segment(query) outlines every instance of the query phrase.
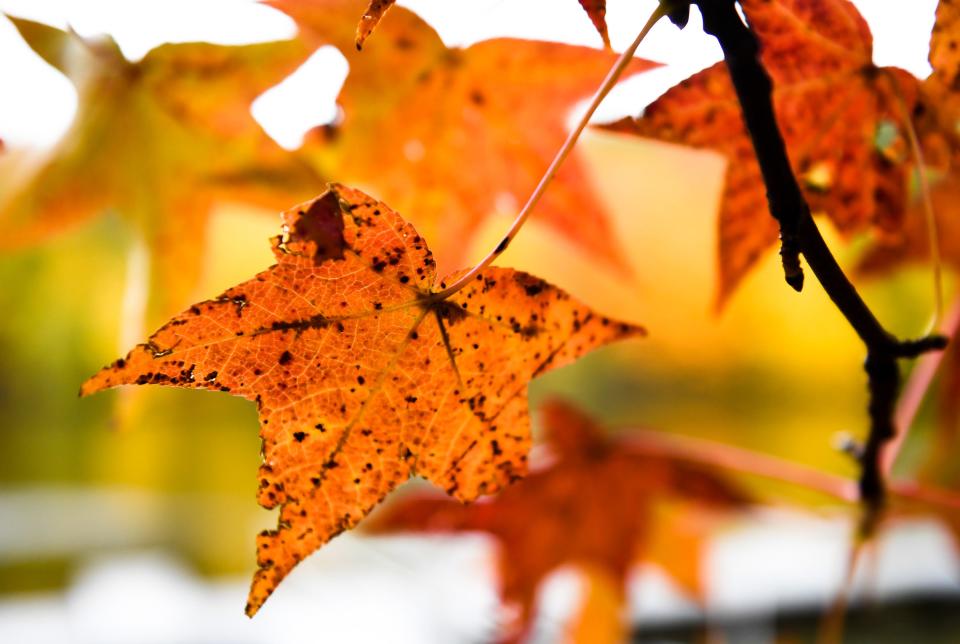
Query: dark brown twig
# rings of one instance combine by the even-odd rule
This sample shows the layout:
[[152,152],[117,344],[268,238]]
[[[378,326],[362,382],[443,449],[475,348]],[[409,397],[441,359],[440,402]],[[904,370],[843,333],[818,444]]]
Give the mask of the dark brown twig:
[[789,161],[772,102],[773,84],[759,57],[759,45],[755,36],[736,11],[735,0],[690,0],[702,11],[704,32],[716,37],[722,49],[763,176],[770,210],[779,223],[781,232],[781,253],[787,282],[798,291],[802,286],[802,274],[799,264],[800,253],[828,295],[866,346],[867,356],[864,367],[868,375],[870,432],[860,454],[862,470],[859,485],[860,498],[872,509],[880,509],[884,499],[884,481],[879,459],[883,445],[895,436],[893,415],[900,384],[900,376],[897,360],[945,347],[946,339],[940,335],[909,341],[900,341],[882,326],[838,264],[817,228]]

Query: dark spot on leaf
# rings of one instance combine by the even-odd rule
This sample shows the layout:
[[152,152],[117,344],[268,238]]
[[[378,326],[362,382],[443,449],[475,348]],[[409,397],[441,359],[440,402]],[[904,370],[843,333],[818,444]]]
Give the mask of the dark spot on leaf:
[[296,221],[288,239],[282,248],[288,252],[290,244],[305,244],[312,241],[314,247],[312,255],[316,265],[328,260],[338,260],[343,258],[345,246],[343,215],[339,198],[331,189],[312,202]]

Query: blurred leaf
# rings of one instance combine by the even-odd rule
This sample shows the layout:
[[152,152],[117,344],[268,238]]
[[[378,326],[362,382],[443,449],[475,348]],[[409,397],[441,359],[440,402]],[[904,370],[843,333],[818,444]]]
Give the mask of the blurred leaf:
[[[465,260],[466,243],[488,217],[498,210],[516,211],[533,190],[567,135],[566,121],[572,108],[596,89],[617,57],[612,52],[555,43],[508,39],[487,40],[463,49],[446,47],[432,28],[410,11],[396,7],[361,53],[355,50],[351,32],[343,25],[356,10],[357,0],[271,0],[271,5],[291,15],[301,27],[304,39],[314,45],[332,44],[341,50],[351,67],[339,99],[343,112],[342,122],[315,130],[303,150],[325,173],[335,169],[339,179],[367,188],[411,217],[411,221],[433,242],[441,269],[459,267]],[[564,164],[532,215],[553,227],[595,261],[623,271],[628,266],[576,152]],[[655,64],[635,58],[625,75],[649,69]]]
[[[901,124],[916,100],[919,82],[901,69],[875,67],[872,62],[872,38],[865,21],[848,0],[743,0],[740,5],[761,45],[761,59],[774,84],[773,102],[791,161],[813,212],[825,214],[845,235],[868,229],[896,235],[902,222],[909,170]],[[778,241],[778,225],[769,212],[764,184],[725,63],[718,63],[673,87],[645,110],[643,116],[608,125],[607,129],[722,151],[729,163],[719,219],[717,307],[722,307],[761,256]],[[877,131],[892,130],[898,145],[877,146]]]
[[[588,417],[566,403],[554,401],[543,406],[545,438],[557,460],[491,499],[468,506],[434,496],[412,496],[395,501],[374,519],[371,527],[378,532],[415,531],[479,531],[491,533],[499,543],[499,565],[502,600],[520,607],[519,626],[504,637],[510,641],[521,640],[530,627],[537,588],[550,572],[563,565],[584,565],[597,570],[617,581],[620,602],[628,569],[637,560],[653,560],[668,570],[686,589],[702,599],[701,544],[705,533],[681,513],[670,515],[656,513],[663,501],[686,502],[685,512],[734,511],[750,502],[746,494],[719,475],[692,463],[631,448],[629,441],[609,439]],[[655,540],[656,529],[672,535],[674,526],[684,526],[684,539]],[[655,517],[674,516],[669,526],[656,525]]]
[[0,197],[0,227],[6,247],[36,242],[113,209],[132,222],[150,253],[150,319],[158,319],[185,305],[198,277],[209,212],[216,199],[241,200],[276,208],[319,191],[320,184],[315,173],[274,143],[253,119],[248,109],[254,98],[292,72],[311,53],[300,42],[290,41],[231,47],[199,43],[163,45],[152,50],[139,62],[126,61],[113,39],[87,40],[73,33],[18,18],[10,18],[30,47],[73,82],[79,94],[79,109],[70,130],[34,173],[23,183],[7,187]]

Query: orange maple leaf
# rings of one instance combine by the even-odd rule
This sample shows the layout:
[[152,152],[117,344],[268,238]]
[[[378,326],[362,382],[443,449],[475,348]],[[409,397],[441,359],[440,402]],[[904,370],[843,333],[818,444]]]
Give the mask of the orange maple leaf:
[[352,189],[333,184],[324,195],[284,213],[284,234],[272,243],[278,263],[254,278],[178,315],[122,359],[100,371],[82,386],[82,395],[123,384],[156,384],[227,391],[258,402],[263,446],[259,500],[265,508],[281,507],[277,530],[263,532],[258,539],[258,566],[246,611],[255,613],[280,581],[301,560],[340,532],[356,525],[390,490],[414,475],[423,476],[464,501],[495,491],[523,475],[530,441],[526,390],[529,379],[611,341],[644,334],[641,328],[603,318],[544,281],[511,269],[489,268],[446,300],[435,299],[436,266],[423,238],[388,206]]
[[0,200],[0,228],[6,249],[39,240],[113,209],[132,223],[151,252],[151,317],[164,317],[186,304],[199,272],[207,218],[215,200],[227,198],[275,208],[316,193],[323,185],[313,170],[274,143],[253,119],[248,108],[258,95],[288,75],[311,54],[298,40],[241,46],[222,46],[203,43],[169,44],[155,48],[137,63],[126,59],[112,39],[87,40],[73,33],[19,18],[10,18],[31,49],[73,81],[80,97],[77,114],[69,131],[26,181],[4,185]]
[[[357,0],[271,0],[270,4],[293,17],[302,28],[304,38],[313,45],[332,44],[344,53],[351,68],[339,98],[343,113],[342,122],[307,141],[303,149],[316,166],[365,188],[409,215],[426,237],[436,240],[434,250],[442,267],[463,265],[467,242],[488,216],[499,209],[516,209],[531,193],[567,135],[566,118],[575,103],[592,95],[617,57],[612,52],[554,43],[502,38],[481,42],[464,49],[446,47],[434,30],[412,12],[396,7],[361,53],[354,50],[348,15],[354,15]],[[564,164],[532,215],[561,233],[575,245],[612,268],[623,269],[628,265],[587,177],[583,163],[576,152]],[[634,58],[627,74],[649,69],[655,64]]]
[[941,0],[938,4],[930,42],[929,59],[933,72],[924,84],[928,91],[949,102],[949,121],[944,129],[948,132],[955,134],[957,121],[960,114],[957,104],[960,100],[960,94],[957,90],[960,77],[960,6],[953,0]]
[[685,520],[685,513],[676,513],[678,531],[669,531],[673,538],[657,538],[654,524],[659,504],[672,500],[698,503],[702,508],[729,510],[746,505],[748,497],[721,477],[691,462],[650,453],[624,439],[611,439],[586,416],[565,402],[553,401],[543,407],[543,426],[556,461],[491,499],[468,506],[433,496],[411,496],[388,505],[371,523],[373,531],[384,532],[411,530],[438,531],[480,531],[492,534],[499,543],[499,568],[502,600],[520,607],[519,627],[506,638],[520,640],[529,626],[537,588],[550,572],[565,564],[583,565],[600,570],[619,584],[621,599],[629,566],[638,559],[653,560],[665,566],[685,588],[700,598],[703,590],[699,566],[704,524]]
[[[904,122],[916,99],[918,80],[898,68],[877,68],[872,61],[872,37],[866,23],[849,0],[743,0],[740,5],[761,46],[761,59],[774,83],[774,106],[793,166],[814,214],[826,214],[844,235],[869,229],[885,234],[897,234],[902,221],[909,170],[899,124]],[[642,116],[606,126],[613,130],[716,150],[728,157],[727,176],[719,214],[717,308],[721,308],[759,258],[777,242],[777,224],[769,213],[764,184],[725,63],[719,63],[678,84],[649,106]]]

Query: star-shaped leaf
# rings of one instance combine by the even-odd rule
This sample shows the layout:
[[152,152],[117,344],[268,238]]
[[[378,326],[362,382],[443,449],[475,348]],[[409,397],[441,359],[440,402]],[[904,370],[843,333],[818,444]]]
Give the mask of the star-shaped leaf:
[[[704,531],[703,514],[710,509],[728,512],[749,503],[746,494],[720,476],[693,463],[650,453],[630,444],[629,439],[610,439],[592,420],[568,404],[555,401],[544,406],[544,427],[556,461],[493,498],[467,506],[433,496],[412,496],[398,500],[373,519],[373,530],[384,532],[407,530],[442,531],[478,531],[490,533],[498,542],[502,601],[520,607],[520,628],[507,636],[520,641],[529,624],[538,586],[555,569],[565,564],[582,565],[599,569],[621,586],[621,598],[629,567],[639,559],[662,563],[686,588],[700,597],[702,592],[700,561]],[[665,539],[656,537],[656,518],[667,516],[656,510],[666,501],[698,503],[701,522],[686,519],[687,515],[675,512]]]
[[333,184],[325,195],[284,213],[284,235],[273,240],[277,264],[213,300],[200,303],[172,319],[143,344],[83,384],[82,395],[123,384],[156,384],[227,391],[258,402],[264,459],[260,472],[260,504],[280,508],[278,528],[259,535],[257,569],[247,613],[255,613],[284,576],[301,560],[340,532],[354,526],[392,489],[413,475],[423,476],[463,501],[494,492],[523,474],[530,441],[526,390],[530,379],[610,341],[643,334],[642,328],[599,317],[562,291],[530,275],[509,269],[489,268],[448,299],[436,299],[435,263],[424,239],[390,208],[358,191]]
[[[293,16],[312,45],[332,44],[340,48],[351,66],[339,99],[343,112],[342,121],[305,144],[305,153],[325,172],[335,168],[337,176],[367,188],[413,218],[413,222],[432,240],[441,266],[461,266],[472,234],[497,209],[515,211],[525,202],[566,137],[570,108],[593,94],[616,58],[611,52],[554,43],[509,39],[488,40],[464,49],[446,47],[435,32],[415,14],[396,7],[361,52],[355,51],[349,26],[357,6],[356,0],[272,0],[271,5]],[[532,216],[551,226],[576,246],[606,265],[622,269],[627,264],[576,152],[563,165]],[[626,75],[653,67],[651,63],[635,59]]]
[[[877,68],[872,61],[872,38],[866,23],[848,0],[743,0],[740,5],[761,45],[761,59],[774,83],[774,104],[792,163],[814,213],[826,215],[844,235],[868,229],[883,234],[895,234],[901,225],[906,196],[909,165],[901,126],[916,101],[918,80],[897,68]],[[778,229],[768,210],[763,182],[726,67],[721,62],[680,83],[648,107],[643,116],[610,125],[610,129],[716,150],[726,155],[729,163],[718,223],[718,307],[722,306],[762,255],[776,244]]]
[[136,227],[151,253],[151,317],[167,316],[185,303],[198,274],[206,220],[214,201],[224,197],[276,208],[315,193],[322,185],[314,171],[272,142],[250,115],[250,103],[261,93],[287,76],[311,53],[301,42],[291,41],[229,47],[202,43],[170,44],[157,47],[136,63],[125,59],[113,39],[86,40],[76,34],[19,18],[10,18],[24,39],[44,60],[68,76],[79,93],[78,111],[69,131],[26,182],[10,186],[0,196],[0,227],[6,247],[33,242],[110,210],[116,210]]

